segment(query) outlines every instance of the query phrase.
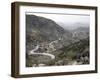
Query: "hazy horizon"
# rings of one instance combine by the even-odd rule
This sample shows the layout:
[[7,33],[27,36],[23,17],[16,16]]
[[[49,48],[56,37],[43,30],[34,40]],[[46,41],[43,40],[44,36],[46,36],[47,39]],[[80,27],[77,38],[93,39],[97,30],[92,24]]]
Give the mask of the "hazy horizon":
[[90,21],[90,16],[82,15],[74,15],[68,14],[64,15],[60,14],[62,15],[58,14],[51,14],[37,13],[30,13],[32,14],[28,13],[26,14],[29,15],[35,15],[41,17],[47,18],[53,20],[54,21],[59,25],[65,29],[69,29],[70,30],[75,29],[79,27],[89,27]]

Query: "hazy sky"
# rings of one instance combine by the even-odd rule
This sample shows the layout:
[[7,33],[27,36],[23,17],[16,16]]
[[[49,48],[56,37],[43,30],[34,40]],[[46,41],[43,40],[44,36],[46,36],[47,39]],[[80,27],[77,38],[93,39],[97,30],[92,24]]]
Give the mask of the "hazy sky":
[[68,28],[66,27],[70,28],[68,27],[71,26],[69,27],[73,29],[73,27],[78,27],[76,26],[74,25],[80,23],[88,26],[84,26],[86,27],[89,26],[90,20],[90,16],[89,15],[85,16],[87,15],[73,15],[69,14],[71,15],[67,14],[66,15],[58,14],[51,14],[37,13],[27,13],[29,14],[33,14],[34,15],[43,17],[54,20],[54,21],[64,28]]

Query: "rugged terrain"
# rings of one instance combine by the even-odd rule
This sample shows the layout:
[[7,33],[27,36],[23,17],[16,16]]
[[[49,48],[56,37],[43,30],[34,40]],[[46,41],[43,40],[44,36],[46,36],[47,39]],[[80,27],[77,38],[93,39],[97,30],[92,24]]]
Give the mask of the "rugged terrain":
[[38,66],[46,66],[63,65],[72,65],[85,64],[89,64],[89,28],[81,27],[79,25],[79,28],[72,30],[67,30],[62,27],[59,25],[54,21],[43,17],[32,15],[26,15],[26,65],[27,67]]

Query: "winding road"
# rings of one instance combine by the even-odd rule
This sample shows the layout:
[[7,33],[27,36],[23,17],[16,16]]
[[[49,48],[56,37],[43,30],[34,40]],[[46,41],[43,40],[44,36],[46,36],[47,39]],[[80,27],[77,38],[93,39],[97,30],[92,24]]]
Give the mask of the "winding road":
[[50,57],[51,59],[55,59],[55,56],[53,54],[45,53],[37,53],[34,51],[38,50],[39,46],[38,44],[35,48],[36,49],[31,50],[29,53],[29,55],[42,55]]

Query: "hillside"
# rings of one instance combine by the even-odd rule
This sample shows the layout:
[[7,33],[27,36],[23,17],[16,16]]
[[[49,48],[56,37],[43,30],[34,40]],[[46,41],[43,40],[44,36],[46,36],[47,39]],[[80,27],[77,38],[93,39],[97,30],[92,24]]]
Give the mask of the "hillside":
[[38,16],[32,15],[26,15],[26,65],[27,67],[38,66],[47,66],[62,65],[66,65],[89,64],[89,29],[83,28],[78,28],[72,31],[68,30],[66,30],[61,26],[59,25],[54,21],[53,20]]
[[[85,38],[87,39],[83,39],[77,42],[73,43],[66,47],[64,47],[59,50],[54,52],[53,54],[57,56],[56,58],[60,60],[62,60],[67,59],[69,64],[71,60],[72,61],[76,61],[77,63],[78,65],[78,63],[83,64],[89,64],[89,38]],[[57,54],[58,53],[60,54]]]
[[40,45],[45,45],[53,41],[61,40],[60,41],[61,44],[58,44],[62,46],[63,45],[68,45],[70,40],[71,40],[72,36],[72,33],[68,32],[70,31],[65,30],[55,22],[54,21],[43,17],[32,15],[26,15],[26,40],[27,50],[30,50],[34,48],[36,44],[37,46],[37,44]]

